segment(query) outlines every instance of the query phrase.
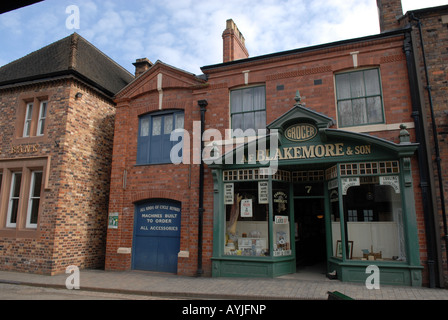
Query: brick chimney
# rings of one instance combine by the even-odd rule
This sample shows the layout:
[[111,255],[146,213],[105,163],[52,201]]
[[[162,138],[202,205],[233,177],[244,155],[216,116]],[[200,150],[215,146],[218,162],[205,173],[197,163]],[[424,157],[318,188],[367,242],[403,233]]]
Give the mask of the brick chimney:
[[241,59],[248,58],[249,54],[245,46],[245,40],[242,34],[238,29],[236,25],[232,19],[226,20],[226,28],[222,34],[223,42],[223,62],[227,62],[236,60]]
[[146,58],[140,58],[142,59],[137,59],[133,64],[135,67],[135,76],[136,78],[142,74],[147,70],[153,65],[151,61]]
[[399,28],[400,26],[398,19],[400,17],[403,15],[403,11],[402,7],[401,0],[377,0],[378,14],[379,14],[380,30],[381,33],[394,30]]

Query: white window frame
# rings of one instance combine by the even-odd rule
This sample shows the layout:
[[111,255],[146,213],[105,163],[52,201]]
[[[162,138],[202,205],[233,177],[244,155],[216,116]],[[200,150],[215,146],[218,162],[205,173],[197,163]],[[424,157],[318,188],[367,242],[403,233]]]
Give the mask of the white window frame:
[[[32,205],[33,201],[38,200],[39,200],[40,203],[40,194],[37,196],[33,196],[36,185],[35,182],[35,177],[36,173],[41,173],[43,176],[43,171],[39,170],[35,170],[37,171],[32,171],[31,175],[30,190],[28,202],[27,214],[26,223],[26,228],[37,228],[37,222],[35,223],[31,223],[31,218],[32,210],[33,206]],[[41,190],[42,192],[42,188],[41,186]],[[39,211],[39,206],[38,209]]]
[[33,103],[31,102],[26,105],[26,109],[25,116],[23,132],[23,137],[29,137],[31,134],[31,127],[33,108]]
[[19,201],[18,206],[16,220],[17,221],[19,213],[20,197],[22,190],[21,185],[19,191],[19,196],[17,197],[13,197],[14,189],[15,189],[15,185],[17,182],[17,174],[21,174],[21,183],[23,179],[23,174],[21,171],[17,171],[12,173],[11,183],[10,190],[10,194],[8,204],[8,208],[6,226],[12,228],[16,227],[16,223],[10,223],[12,211],[13,206],[12,205],[13,200],[17,200]]
[[[38,136],[42,136],[44,135],[45,121],[47,116],[48,108],[48,101],[41,101],[40,105],[38,122],[37,135]],[[43,112],[44,110],[45,112],[45,113]]]

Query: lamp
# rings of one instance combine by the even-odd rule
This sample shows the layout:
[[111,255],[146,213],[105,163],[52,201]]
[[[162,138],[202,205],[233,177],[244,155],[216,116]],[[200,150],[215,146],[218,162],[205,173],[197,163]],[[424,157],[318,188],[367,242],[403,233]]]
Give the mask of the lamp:
[[82,98],[82,95],[84,95],[80,92],[78,92],[75,94],[75,98],[78,99]]

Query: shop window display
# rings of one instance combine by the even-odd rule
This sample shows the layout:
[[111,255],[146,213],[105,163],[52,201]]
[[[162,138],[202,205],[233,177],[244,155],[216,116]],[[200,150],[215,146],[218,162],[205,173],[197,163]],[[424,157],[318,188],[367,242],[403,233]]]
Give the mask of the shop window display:
[[269,208],[267,201],[259,201],[258,190],[258,182],[241,182],[239,183],[232,183],[233,189],[233,200],[231,205],[227,201],[226,210],[226,232],[224,252],[225,255],[252,256],[269,256],[269,230],[268,226]]
[[[401,197],[398,176],[367,176],[357,178],[349,183],[355,184],[348,188],[343,196],[344,218],[344,225],[346,237],[346,258],[356,260],[406,261],[406,257],[404,241]],[[339,215],[334,215],[332,223],[334,252],[335,256],[342,257],[342,245],[340,233],[340,222]]]

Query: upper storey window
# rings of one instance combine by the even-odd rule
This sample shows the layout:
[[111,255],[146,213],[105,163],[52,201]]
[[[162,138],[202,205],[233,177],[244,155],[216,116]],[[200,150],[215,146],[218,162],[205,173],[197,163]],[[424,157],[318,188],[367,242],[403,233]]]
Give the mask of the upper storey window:
[[259,129],[266,129],[266,111],[265,86],[259,86],[234,90],[230,92],[231,122],[231,129],[240,129],[244,131],[248,129],[258,130]]
[[37,103],[37,109],[35,108],[36,102],[30,102],[26,104],[24,119],[23,132],[22,137],[40,136],[44,135],[45,131],[45,122],[47,115],[48,101],[41,101]]
[[335,75],[339,127],[346,127],[384,123],[384,118],[382,96],[379,69],[370,69],[339,74]]
[[176,129],[184,129],[184,115],[183,111],[170,111],[168,112],[164,112],[144,115],[139,118],[139,131],[137,157],[137,164],[148,164],[169,163],[171,162],[170,153],[173,146],[179,142],[170,141],[171,132]]

